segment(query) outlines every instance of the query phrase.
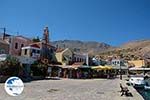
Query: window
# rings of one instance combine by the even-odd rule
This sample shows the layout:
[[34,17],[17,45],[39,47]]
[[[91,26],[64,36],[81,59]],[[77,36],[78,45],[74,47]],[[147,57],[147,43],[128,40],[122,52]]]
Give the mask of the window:
[[75,63],[77,60],[77,58],[75,56],[74,59]]
[[15,43],[15,49],[18,49],[18,43]]
[[21,48],[24,47],[24,44],[21,44]]
[[125,66],[124,62],[121,61],[120,64],[121,66]]
[[37,50],[38,55],[40,52],[40,50]]
[[115,65],[115,62],[113,62],[111,63]]
[[79,62],[83,61],[82,60],[82,58],[80,58]]
[[35,53],[37,51],[34,49],[33,48],[32,53]]
[[80,58],[77,58],[77,62],[81,61],[80,60]]
[[33,53],[30,53],[30,56],[33,56]]
[[72,58],[73,57],[69,57],[70,61]]
[[0,52],[0,54],[5,54],[5,50],[3,48]]
[[117,64],[115,60],[114,62],[115,66]]
[[119,60],[118,62],[117,60],[117,64],[120,64]]
[[27,55],[27,49],[25,49],[24,55]]

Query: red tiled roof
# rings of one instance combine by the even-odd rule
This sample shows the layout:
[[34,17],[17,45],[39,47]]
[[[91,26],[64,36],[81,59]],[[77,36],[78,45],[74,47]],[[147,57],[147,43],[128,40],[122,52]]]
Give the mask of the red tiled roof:
[[[42,42],[34,42],[29,44],[30,45],[37,44],[40,48],[41,44],[45,44]],[[49,47],[55,48],[55,47],[49,44],[46,45]]]
[[38,44],[41,44],[41,42],[33,42],[28,45]]
[[29,45],[32,47],[39,48],[40,48],[40,46],[36,44]]
[[40,48],[41,46],[41,42],[32,42],[34,43],[30,43],[29,46],[32,46],[35,47],[33,46],[38,47]]

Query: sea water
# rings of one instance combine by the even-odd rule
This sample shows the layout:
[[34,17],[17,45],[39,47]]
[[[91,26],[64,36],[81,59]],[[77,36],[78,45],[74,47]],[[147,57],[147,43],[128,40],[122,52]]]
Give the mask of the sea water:
[[140,88],[136,89],[142,96],[144,99],[145,100],[150,100],[150,90],[148,91],[147,91],[143,89],[138,89]]

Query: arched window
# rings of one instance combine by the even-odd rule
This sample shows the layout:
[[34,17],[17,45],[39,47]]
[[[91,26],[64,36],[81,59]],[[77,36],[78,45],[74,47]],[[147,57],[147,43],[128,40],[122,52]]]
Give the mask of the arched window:
[[24,44],[21,44],[21,48],[24,47]]
[[15,43],[15,49],[18,49],[18,43]]

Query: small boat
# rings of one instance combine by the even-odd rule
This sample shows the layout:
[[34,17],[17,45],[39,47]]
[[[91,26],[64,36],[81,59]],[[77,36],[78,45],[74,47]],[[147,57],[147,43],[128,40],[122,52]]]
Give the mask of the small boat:
[[145,81],[143,76],[131,76],[129,80],[129,83],[135,87],[138,88],[144,88],[145,84]]
[[144,89],[145,90],[150,90],[150,86],[146,86],[145,84]]
[[147,82],[146,81],[144,88],[144,90],[150,90],[150,84]]

